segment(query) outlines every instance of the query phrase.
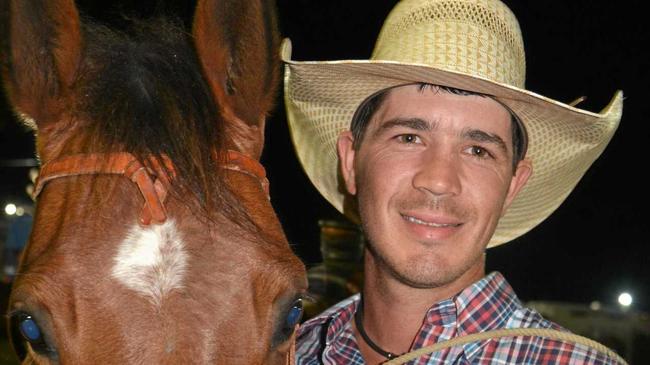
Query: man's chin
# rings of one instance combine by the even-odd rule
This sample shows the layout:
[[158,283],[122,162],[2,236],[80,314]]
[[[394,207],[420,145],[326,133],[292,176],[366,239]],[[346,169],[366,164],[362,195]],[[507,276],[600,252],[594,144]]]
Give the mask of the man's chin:
[[424,257],[419,257],[415,263],[413,259],[406,259],[403,263],[395,262],[390,259],[385,259],[381,260],[385,269],[399,282],[410,287],[422,289],[430,289],[442,287],[455,280],[463,274],[461,273],[456,273],[448,268],[448,266],[434,259],[428,259]]
[[[478,261],[471,260],[463,265],[454,265],[438,255],[425,255],[414,256],[408,257],[401,260],[396,260],[393,258],[381,257],[378,263],[383,266],[384,272],[386,272],[396,280],[405,285],[413,288],[422,289],[433,289],[454,286],[461,281],[476,281],[475,275],[482,276],[481,270],[476,270],[480,261],[480,257],[476,257]],[[471,274],[476,271],[476,275]]]
[[394,272],[396,279],[405,285],[413,288],[422,289],[431,289],[444,287],[457,280],[460,276],[450,272],[442,271],[430,272],[430,270],[414,271],[410,270],[407,272]]

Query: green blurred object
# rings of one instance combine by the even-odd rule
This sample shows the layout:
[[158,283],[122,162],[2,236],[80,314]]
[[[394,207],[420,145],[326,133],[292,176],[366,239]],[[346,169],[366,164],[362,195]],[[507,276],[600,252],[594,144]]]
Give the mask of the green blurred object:
[[359,227],[347,221],[337,220],[320,220],[320,249],[323,259],[323,263],[308,270],[309,292],[313,300],[306,302],[304,320],[312,318],[339,301],[359,292],[363,281],[363,263],[364,241],[363,235]]

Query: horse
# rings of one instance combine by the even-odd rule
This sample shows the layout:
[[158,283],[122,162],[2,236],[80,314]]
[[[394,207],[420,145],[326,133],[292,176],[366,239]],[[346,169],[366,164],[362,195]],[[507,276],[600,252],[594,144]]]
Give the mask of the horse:
[[304,265],[293,253],[270,203],[264,169],[260,164],[266,116],[273,107],[279,77],[278,34],[273,3],[265,0],[198,0],[190,32],[177,20],[159,17],[131,21],[128,29],[116,30],[81,17],[74,0],[2,0],[0,64],[6,94],[17,116],[34,130],[41,171],[35,190],[37,198],[33,229],[22,258],[9,301],[8,320],[14,348],[26,364],[290,364],[291,347],[302,310],[301,300],[307,285]]

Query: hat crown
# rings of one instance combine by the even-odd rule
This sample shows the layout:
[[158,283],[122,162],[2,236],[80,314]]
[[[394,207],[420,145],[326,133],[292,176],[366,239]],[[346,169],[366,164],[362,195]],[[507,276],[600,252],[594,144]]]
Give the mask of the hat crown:
[[525,82],[525,57],[523,41],[520,28],[515,16],[507,6],[498,0],[403,0],[391,11],[382,28],[372,56],[372,60],[394,61],[412,64],[420,64],[477,77],[523,89]]

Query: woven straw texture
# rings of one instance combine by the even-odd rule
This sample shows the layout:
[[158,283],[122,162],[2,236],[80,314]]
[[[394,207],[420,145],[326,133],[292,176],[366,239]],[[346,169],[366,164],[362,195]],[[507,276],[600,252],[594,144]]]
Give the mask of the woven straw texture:
[[520,28],[512,12],[498,0],[404,0],[395,7],[385,22],[370,60],[310,62],[296,62],[290,60],[291,44],[285,41],[282,52],[285,63],[285,100],[293,142],[302,165],[312,182],[325,198],[340,211],[353,218],[357,214],[344,204],[345,192],[338,173],[338,158],[336,154],[336,140],[341,131],[348,130],[355,111],[366,98],[382,89],[418,82],[425,82],[492,95],[516,113],[528,132],[528,157],[533,162],[533,174],[500,222],[488,247],[505,243],[527,232],[548,217],[565,199],[611,139],[619,123],[622,112],[622,92],[617,92],[607,107],[599,114],[575,108],[525,90],[525,58]]

